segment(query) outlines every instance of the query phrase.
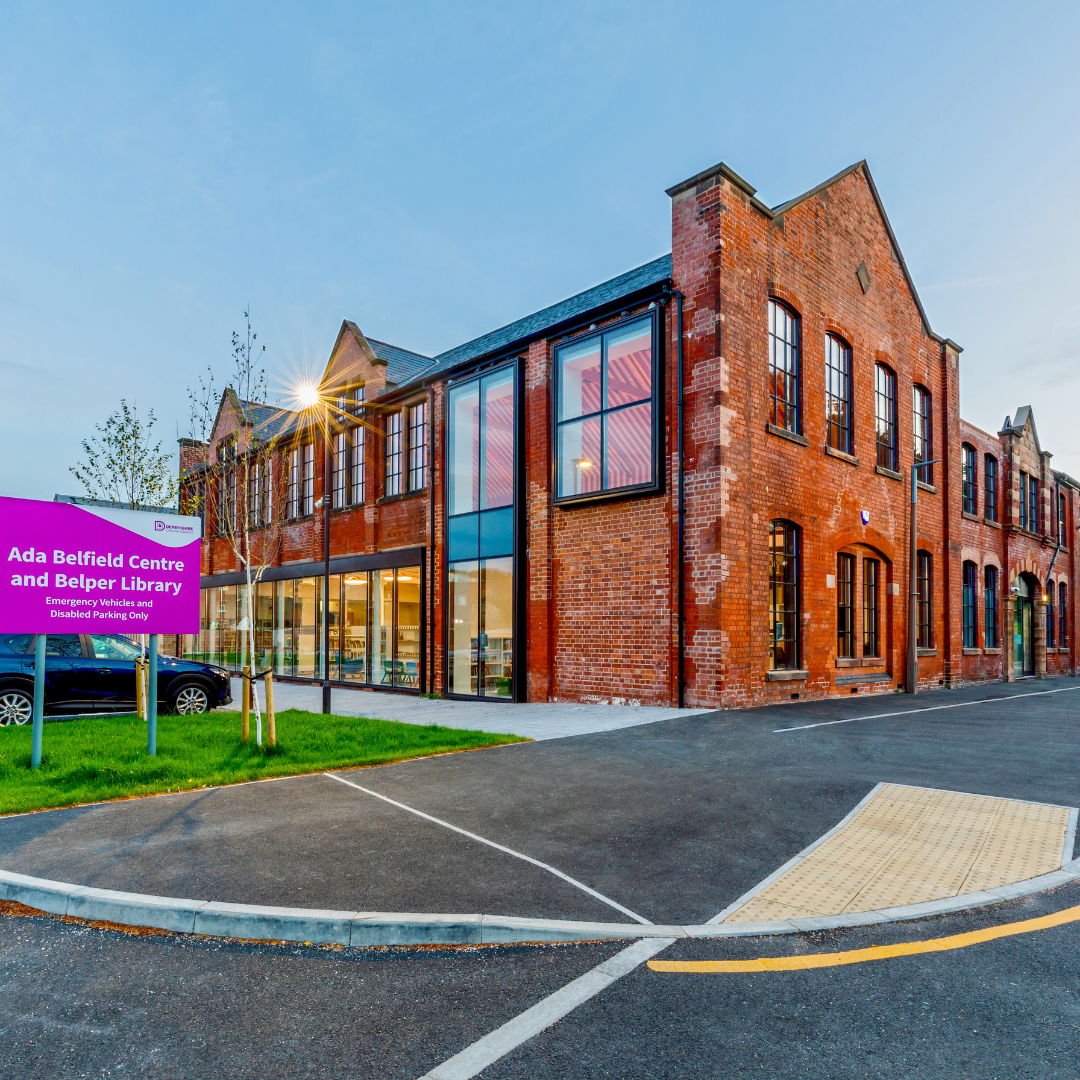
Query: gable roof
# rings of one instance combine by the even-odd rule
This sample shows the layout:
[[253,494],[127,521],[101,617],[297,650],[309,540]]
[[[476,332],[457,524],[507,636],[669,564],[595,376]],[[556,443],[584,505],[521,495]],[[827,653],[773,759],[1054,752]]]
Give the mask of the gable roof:
[[1007,415],[1001,434],[1015,434],[1022,435],[1027,425],[1030,424],[1031,432],[1037,451],[1042,453],[1033,415],[1033,411],[1030,406],[1022,406],[1017,411],[1011,422]]
[[642,290],[671,280],[673,258],[668,254],[525,317],[440,354],[434,358],[434,365],[421,373],[423,381],[445,374],[455,368],[490,354],[521,345],[589,312],[630,297]]
[[369,363],[385,365],[387,383],[400,384],[408,381],[435,362],[431,358],[366,336],[352,320],[343,320],[320,381],[320,387],[328,382],[343,338],[347,335],[352,337]]
[[756,198],[756,190],[729,167],[722,162],[666,190],[669,196],[674,197],[693,187],[705,190],[701,185],[710,186],[708,181],[718,175],[724,177],[747,194],[752,205],[766,216],[775,221],[794,208],[856,172],[861,172],[871,193],[912,298],[917,309],[925,332],[940,343],[950,345],[959,352],[963,349],[950,339],[943,338],[932,330],[924,307],[918,293],[866,161],[862,159],[800,195],[771,208]]

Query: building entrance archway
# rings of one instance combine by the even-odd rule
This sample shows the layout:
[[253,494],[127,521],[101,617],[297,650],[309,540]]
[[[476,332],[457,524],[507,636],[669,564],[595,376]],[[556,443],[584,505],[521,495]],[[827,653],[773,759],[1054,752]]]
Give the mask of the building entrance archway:
[[1034,627],[1035,629],[1034,600],[1039,588],[1039,584],[1032,574],[1024,573],[1018,576],[1013,588],[1014,604],[1013,639],[1013,671],[1016,678],[1035,676]]

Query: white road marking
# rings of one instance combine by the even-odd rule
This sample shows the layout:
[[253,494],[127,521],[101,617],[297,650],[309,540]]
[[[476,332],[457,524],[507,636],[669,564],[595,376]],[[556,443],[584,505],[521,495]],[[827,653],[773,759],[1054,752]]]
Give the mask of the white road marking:
[[399,802],[377,792],[354,783],[327,771],[325,775],[355,789],[372,796],[433,823],[437,824],[502,852],[520,859],[549,872],[568,883],[644,925],[652,925],[651,920],[645,918],[550,865],[504,846]]
[[1035,696],[1043,696],[1065,692],[1080,690],[1080,686],[1073,686],[1046,691],[997,697],[917,709],[898,711],[809,724],[780,729],[774,729],[772,733],[782,733],[847,723],[864,720],[893,717],[963,707],[978,704],[1012,701]]
[[555,1023],[578,1006],[593,997],[676,940],[672,938],[642,940],[635,943],[547,997],[424,1075],[420,1080],[468,1080],[511,1051]]

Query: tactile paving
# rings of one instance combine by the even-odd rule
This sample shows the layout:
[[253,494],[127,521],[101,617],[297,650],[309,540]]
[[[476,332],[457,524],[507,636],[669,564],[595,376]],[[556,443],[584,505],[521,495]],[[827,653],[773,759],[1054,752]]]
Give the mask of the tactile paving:
[[885,784],[848,824],[724,920],[746,922],[870,911],[960,895],[1035,877],[1059,868],[1071,809],[957,792]]

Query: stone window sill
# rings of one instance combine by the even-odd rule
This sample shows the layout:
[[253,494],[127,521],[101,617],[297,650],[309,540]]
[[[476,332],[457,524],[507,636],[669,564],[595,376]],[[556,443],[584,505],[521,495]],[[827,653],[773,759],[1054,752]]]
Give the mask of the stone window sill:
[[1000,523],[987,517],[983,517],[982,522],[986,525],[990,527],[995,528],[1000,530],[1002,527]]
[[976,647],[963,647],[963,655],[968,656],[976,656],[983,655],[983,649]]
[[809,440],[804,436],[799,434],[777,426],[767,422],[765,430],[769,433],[797,444],[805,447],[809,445]]
[[901,473],[891,470],[879,465],[875,465],[875,473],[898,481],[902,481],[903,477]]
[[860,462],[858,458],[850,454],[838,450],[830,446],[826,445],[823,450],[827,456],[833,457],[858,467]]
[[862,667],[883,667],[885,664],[885,657],[862,657]]
[[835,664],[836,668],[854,668],[862,666],[860,658],[854,657],[837,657],[835,660]]
[[962,511],[962,517],[967,520],[977,523],[982,523],[982,519],[976,514],[965,511]]
[[918,657],[930,656],[935,657],[939,654],[937,648],[921,648],[916,648]]
[[919,489],[932,494],[937,494],[937,487],[933,485],[922,482],[924,481],[917,480],[917,485]]
[[1000,647],[987,647],[982,651],[987,655],[1000,655],[1002,651]]
[[393,495],[387,495],[378,499],[378,505],[384,505],[411,498],[422,496],[427,494],[428,489],[425,487],[420,489],[400,493]]
[[771,682],[804,681],[808,679],[809,672],[807,670],[784,669],[766,671],[766,681]]

